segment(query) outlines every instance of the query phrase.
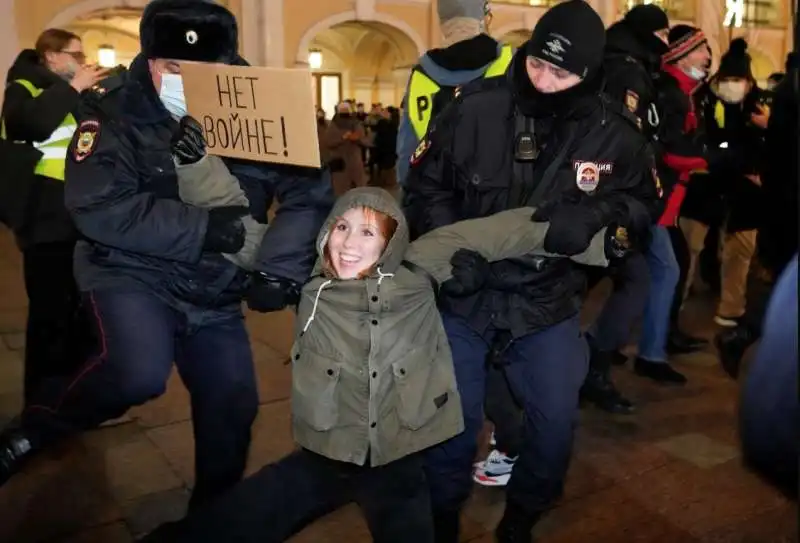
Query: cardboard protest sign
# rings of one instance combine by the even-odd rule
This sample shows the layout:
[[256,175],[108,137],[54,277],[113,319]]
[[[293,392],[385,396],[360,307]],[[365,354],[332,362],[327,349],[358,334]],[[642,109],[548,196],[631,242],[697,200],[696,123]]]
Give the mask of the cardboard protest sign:
[[209,154],[268,162],[313,167],[321,167],[310,71],[305,70],[234,66],[188,62],[181,62],[181,72],[188,113],[202,124]]

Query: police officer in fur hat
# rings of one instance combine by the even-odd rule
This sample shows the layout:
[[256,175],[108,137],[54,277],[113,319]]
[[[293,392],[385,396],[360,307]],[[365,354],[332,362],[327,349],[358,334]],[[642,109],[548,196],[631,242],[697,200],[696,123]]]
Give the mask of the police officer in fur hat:
[[[539,208],[533,220],[551,222],[545,244],[550,252],[565,254],[582,251],[595,233],[605,226],[621,225],[611,243],[623,247],[620,257],[646,236],[659,211],[654,158],[631,113],[621,102],[613,102],[602,94],[602,67],[605,30],[599,15],[583,0],[569,0],[553,6],[539,21],[528,43],[515,54],[505,77],[481,79],[466,85],[438,117],[412,157],[405,204],[410,223],[418,234],[464,219],[484,216],[529,204]],[[521,447],[508,486],[505,512],[496,532],[499,543],[530,543],[534,525],[562,494],[573,442],[573,426],[578,414],[579,392],[588,370],[587,350],[578,319],[586,284],[585,270],[564,260],[531,257],[488,263],[477,254],[461,253],[452,262],[461,277],[471,277],[480,290],[473,294],[441,293],[442,320],[450,343],[465,420],[465,432],[427,451],[426,473],[431,489],[437,543],[458,542],[459,512],[471,491],[471,471],[482,423],[487,354],[502,368],[525,413]]]
[[[201,159],[203,146],[188,122],[178,122],[186,115],[179,61],[243,63],[237,53],[237,25],[234,16],[223,6],[206,0],[155,0],[146,6],[141,22],[141,50],[127,74],[107,81],[84,102],[80,125],[68,150],[65,203],[82,237],[75,252],[76,279],[94,315],[98,342],[96,354],[75,375],[49,381],[13,425],[0,434],[0,484],[10,478],[31,455],[63,438],[94,427],[164,393],[174,360],[191,397],[195,445],[196,482],[190,505],[197,506],[239,481],[245,466],[258,400],[251,350],[240,305],[249,284],[254,283],[260,309],[278,309],[293,301],[288,295],[309,275],[314,258],[313,241],[331,204],[330,183],[320,170],[281,167],[231,160],[225,162],[247,193],[250,207],[197,208],[180,202],[175,167]],[[222,255],[237,252],[244,243],[243,215],[266,223],[266,195],[274,188],[281,203],[293,209],[265,235],[256,281]]]

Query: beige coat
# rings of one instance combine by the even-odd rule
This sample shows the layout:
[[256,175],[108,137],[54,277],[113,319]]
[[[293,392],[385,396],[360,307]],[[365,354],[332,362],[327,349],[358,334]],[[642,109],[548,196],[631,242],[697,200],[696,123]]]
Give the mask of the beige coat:
[[[458,223],[433,231],[409,245],[407,224],[395,199],[387,192],[376,187],[351,190],[338,200],[318,237],[317,248],[321,257],[331,224],[348,209],[362,205],[386,213],[399,223],[372,276],[362,280],[340,280],[322,277],[320,261],[311,280],[304,286],[297,314],[295,343],[291,352],[293,366],[292,415],[294,436],[299,445],[331,459],[363,465],[369,458],[370,466],[380,466],[444,441],[463,431],[463,421],[450,348],[436,303],[431,278],[440,284],[451,276],[450,258],[459,247],[478,251],[492,261],[540,252],[548,224],[531,222],[532,208],[501,213],[487,218]],[[572,259],[587,264],[606,266],[603,233],[596,236],[589,251]]]

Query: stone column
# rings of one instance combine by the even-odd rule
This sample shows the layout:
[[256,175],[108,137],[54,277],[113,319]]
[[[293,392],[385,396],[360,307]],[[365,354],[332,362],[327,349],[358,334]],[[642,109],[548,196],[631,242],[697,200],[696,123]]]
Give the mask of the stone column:
[[411,72],[412,66],[405,66],[403,67],[398,67],[393,69],[392,72],[395,90],[395,96],[394,105],[399,107],[404,97]]
[[725,15],[725,0],[706,0],[696,4],[695,22],[696,26],[702,29],[713,52],[713,59],[712,74],[719,62],[721,51],[727,50],[728,34],[729,30],[722,25]]
[[[14,0],[0,0],[0,12],[7,14],[0,18],[0,72],[4,76],[21,49],[22,44],[20,44],[16,28],[16,21],[14,5]],[[3,98],[0,94],[0,105],[1,107]]]
[[284,0],[256,0],[262,5],[263,13],[263,21],[261,25],[263,30],[262,50],[264,51],[264,55],[265,65],[271,67],[286,67],[285,48],[284,23],[283,17],[284,7]]
[[241,49],[244,57],[251,65],[264,65],[265,61],[264,56],[264,49],[262,45],[262,25],[262,3],[258,0],[242,0],[241,11],[241,18],[239,22],[241,30]]

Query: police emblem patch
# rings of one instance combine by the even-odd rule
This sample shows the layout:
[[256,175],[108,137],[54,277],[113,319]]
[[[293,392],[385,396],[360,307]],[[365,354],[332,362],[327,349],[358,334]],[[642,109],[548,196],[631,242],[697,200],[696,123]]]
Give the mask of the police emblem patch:
[[616,229],[614,237],[615,241],[624,249],[630,249],[630,242],[628,232],[626,228],[619,225]]
[[639,99],[638,94],[633,91],[627,90],[625,98],[625,105],[630,111],[635,113],[638,107]]
[[430,142],[426,139],[422,139],[412,155],[411,159],[410,161],[411,165],[416,165],[426,153],[430,146]]
[[81,123],[78,128],[73,145],[72,157],[75,162],[80,162],[84,160],[93,153],[99,140],[100,124],[97,120],[86,120]]
[[598,165],[593,162],[581,162],[576,164],[576,184],[581,191],[588,192],[593,192],[597,187],[599,183],[599,175],[600,171]]

